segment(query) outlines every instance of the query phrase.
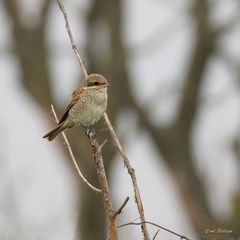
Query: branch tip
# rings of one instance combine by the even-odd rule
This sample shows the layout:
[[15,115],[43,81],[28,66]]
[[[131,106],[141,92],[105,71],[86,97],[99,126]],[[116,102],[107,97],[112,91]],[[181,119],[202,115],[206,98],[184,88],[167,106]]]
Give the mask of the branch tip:
[[128,197],[130,196],[128,196],[123,203],[119,209],[114,213],[113,218],[116,218],[118,214],[119,215],[120,215],[123,209],[126,205],[130,198]]
[[161,230],[157,230],[157,231],[153,237],[153,240],[155,240],[157,236],[160,231]]
[[106,143],[107,143],[108,139],[105,139],[99,147],[98,150],[100,153],[102,150],[102,149]]

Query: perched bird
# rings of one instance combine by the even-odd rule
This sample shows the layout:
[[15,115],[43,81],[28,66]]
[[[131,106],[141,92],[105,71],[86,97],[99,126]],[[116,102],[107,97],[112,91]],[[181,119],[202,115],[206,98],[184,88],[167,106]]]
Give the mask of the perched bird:
[[107,88],[109,87],[109,83],[107,81],[102,75],[98,74],[92,74],[85,78],[71,95],[71,101],[62,117],[61,118],[58,124],[58,126],[42,137],[46,138],[50,141],[52,140],[59,134],[64,130],[72,127],[77,125],[81,125],[87,127],[94,125],[103,115],[106,110],[107,106]]

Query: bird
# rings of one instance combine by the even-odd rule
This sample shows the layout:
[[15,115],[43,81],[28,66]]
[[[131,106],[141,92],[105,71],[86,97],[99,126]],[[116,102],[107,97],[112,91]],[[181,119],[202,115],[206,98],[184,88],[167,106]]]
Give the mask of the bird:
[[80,84],[72,93],[70,99],[70,103],[67,107],[58,124],[55,128],[43,136],[43,138],[47,138],[50,142],[51,141],[64,130],[71,128],[78,125],[81,125],[85,127],[89,127],[93,125],[100,120],[107,108],[107,101],[108,97],[107,90],[110,85],[104,76],[94,73],[89,75],[82,80]]

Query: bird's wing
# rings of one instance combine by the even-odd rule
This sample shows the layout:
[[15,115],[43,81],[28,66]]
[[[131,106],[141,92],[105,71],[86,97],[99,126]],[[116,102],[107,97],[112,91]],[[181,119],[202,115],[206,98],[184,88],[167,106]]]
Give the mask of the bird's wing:
[[61,118],[58,124],[63,123],[61,122],[65,121],[68,116],[68,114],[70,110],[76,103],[79,99],[80,95],[84,92],[85,89],[80,85],[79,87],[75,89],[71,95],[70,103],[67,107],[65,112]]

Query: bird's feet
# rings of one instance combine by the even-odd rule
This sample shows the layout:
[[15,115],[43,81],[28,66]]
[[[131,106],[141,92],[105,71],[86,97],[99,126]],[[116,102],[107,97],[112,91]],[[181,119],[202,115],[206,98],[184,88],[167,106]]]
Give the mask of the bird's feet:
[[85,127],[85,132],[88,137],[94,137],[96,134],[95,130],[92,126],[89,126]]

